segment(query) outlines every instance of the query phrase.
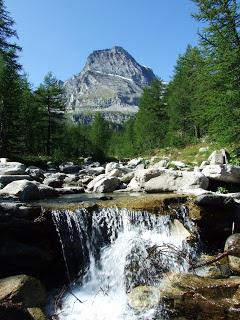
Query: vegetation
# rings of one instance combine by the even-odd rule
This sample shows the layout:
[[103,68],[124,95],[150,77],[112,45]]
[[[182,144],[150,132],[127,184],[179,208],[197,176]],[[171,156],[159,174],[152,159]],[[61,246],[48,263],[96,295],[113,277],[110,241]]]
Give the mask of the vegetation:
[[[98,113],[90,126],[71,124],[64,117],[64,94],[60,83],[50,72],[45,78],[42,83],[36,90],[32,89],[18,62],[18,52],[22,49],[13,42],[17,37],[14,23],[4,5],[4,1],[0,0],[0,156],[16,157],[20,155],[28,160],[32,157],[40,159],[76,159],[83,156],[90,156],[101,160],[110,156],[126,158],[141,154],[159,154],[161,149],[164,154],[179,153],[176,148],[188,146],[189,152],[204,141],[210,142],[214,145],[232,144],[237,146],[240,138],[240,34],[240,12],[237,0],[192,0],[197,6],[197,12],[193,15],[196,20],[204,22],[204,26],[199,35],[199,45],[195,47],[188,46],[185,53],[178,58],[172,79],[167,86],[161,79],[154,80],[150,86],[144,89],[139,106],[139,111],[135,117],[126,122],[122,128],[115,128]],[[239,164],[239,158],[234,156],[231,161]]]

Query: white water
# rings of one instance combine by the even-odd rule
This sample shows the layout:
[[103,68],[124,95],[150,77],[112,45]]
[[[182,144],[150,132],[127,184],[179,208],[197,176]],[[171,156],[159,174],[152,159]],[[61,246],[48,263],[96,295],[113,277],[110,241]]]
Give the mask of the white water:
[[[98,230],[107,224],[107,232],[110,239],[110,244],[102,248],[100,252],[100,258],[97,262],[92,253],[94,243],[93,239],[88,239],[88,246],[90,253],[90,264],[89,269],[81,284],[76,283],[72,288],[73,295],[68,293],[64,298],[63,303],[57,312],[60,320],[149,320],[154,319],[155,310],[149,310],[147,313],[137,314],[128,306],[128,301],[126,291],[126,276],[129,276],[128,284],[131,288],[131,279],[142,284],[147,284],[152,281],[151,285],[160,286],[161,280],[157,275],[156,267],[151,261],[148,249],[154,246],[172,245],[179,252],[184,251],[186,259],[176,259],[176,254],[167,252],[167,255],[162,255],[160,259],[164,266],[168,265],[168,271],[184,272],[188,270],[188,266],[187,257],[191,255],[193,251],[183,240],[181,233],[178,233],[176,229],[171,229],[171,222],[168,216],[164,216],[156,217],[156,216],[141,212],[132,212],[127,210],[109,209],[105,209],[98,213],[93,213],[92,229]],[[70,240],[74,241],[72,233],[74,224],[82,223],[82,216],[83,212],[80,211],[69,218],[70,213],[55,213],[55,223],[58,227],[57,229],[61,238],[59,223],[62,215],[68,215],[67,221]],[[135,271],[132,274],[126,266],[134,262]],[[83,232],[82,227],[76,226],[79,233]],[[80,303],[74,296],[75,294],[82,303]],[[62,243],[63,253],[64,251],[64,244]],[[78,250],[83,250],[80,246]],[[66,263],[68,263],[66,258],[64,253]]]

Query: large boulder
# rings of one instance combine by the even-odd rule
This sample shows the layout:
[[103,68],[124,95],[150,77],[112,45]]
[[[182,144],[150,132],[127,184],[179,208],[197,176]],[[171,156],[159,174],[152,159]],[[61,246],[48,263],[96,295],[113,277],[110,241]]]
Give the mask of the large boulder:
[[91,191],[99,193],[107,193],[112,192],[117,189],[120,185],[121,184],[121,180],[119,178],[115,177],[111,177],[104,175],[99,175],[88,184],[88,190]]
[[211,165],[219,165],[228,164],[228,154],[226,150],[224,149],[220,149],[222,150],[216,150],[209,156],[208,161],[210,164]]
[[17,196],[20,200],[21,201],[26,201],[37,200],[41,197],[40,196],[39,190],[35,183],[27,180],[21,180],[17,181],[14,181],[10,183],[6,186],[0,191],[0,194],[7,195]]
[[147,311],[153,308],[162,310],[165,311],[164,315],[166,318],[177,319],[187,319],[198,320],[207,318],[214,320],[222,320],[227,319],[238,320],[239,318],[240,288],[240,279],[239,277],[227,279],[213,279],[200,277],[192,274],[177,274],[169,274],[162,283],[159,289],[149,286],[142,286],[134,288],[128,296],[130,306],[138,311]]
[[25,307],[36,307],[44,305],[46,301],[46,292],[44,288],[39,280],[33,277],[25,275],[17,275],[6,278],[0,279],[0,302],[3,303],[5,302],[20,303]]
[[28,175],[0,175],[0,183],[3,187],[10,183],[14,181],[21,180],[27,180],[31,181],[34,179]]
[[64,163],[59,166],[60,171],[66,174],[71,174],[78,173],[81,168],[79,165],[75,165],[71,162],[67,163]]
[[186,172],[166,170],[161,170],[157,176],[144,183],[144,190],[149,193],[166,192],[180,191],[186,189],[196,189],[200,188],[203,189],[207,189],[209,181],[204,175],[199,172]]
[[240,236],[239,232],[228,237],[226,241],[224,251],[231,249],[233,250],[233,253],[230,255],[228,257],[230,269],[235,273],[238,274],[240,274]]
[[24,164],[17,162],[0,162],[0,175],[24,175],[25,173],[26,166]]
[[119,169],[121,166],[121,164],[117,162],[109,162],[111,163],[107,163],[105,169],[105,173],[107,174],[111,172],[111,171],[115,169]]
[[240,166],[224,165],[225,164],[221,165],[216,164],[214,165],[208,165],[203,168],[202,173],[203,174],[207,177],[213,180],[215,180],[219,182],[229,183],[236,184],[240,184]]
[[44,177],[44,171],[41,169],[35,166],[31,166],[29,167],[25,170],[26,173],[35,180],[41,182],[43,181]]

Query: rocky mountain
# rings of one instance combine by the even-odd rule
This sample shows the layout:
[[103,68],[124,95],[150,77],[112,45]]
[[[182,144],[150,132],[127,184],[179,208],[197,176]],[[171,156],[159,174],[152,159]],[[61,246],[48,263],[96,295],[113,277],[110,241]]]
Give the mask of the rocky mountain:
[[76,122],[89,123],[96,112],[101,112],[107,120],[117,123],[121,123],[137,112],[139,99],[144,87],[149,85],[155,76],[152,70],[139,64],[127,51],[120,47],[112,47],[112,49],[98,50],[89,55],[85,66],[81,72],[73,77],[69,80],[65,81],[64,86],[66,94],[67,104],[67,111],[72,119]]

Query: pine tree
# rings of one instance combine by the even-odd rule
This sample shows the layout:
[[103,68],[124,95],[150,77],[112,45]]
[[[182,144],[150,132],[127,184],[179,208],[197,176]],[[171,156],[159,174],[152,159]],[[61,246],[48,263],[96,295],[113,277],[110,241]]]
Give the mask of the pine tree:
[[36,101],[39,105],[39,109],[45,114],[45,127],[42,133],[44,140],[46,141],[45,146],[45,151],[47,155],[53,155],[54,148],[58,146],[58,141],[61,140],[62,128],[63,130],[62,123],[64,116],[65,102],[63,96],[63,89],[58,80],[49,72],[45,77],[43,82],[35,92]]
[[136,146],[139,152],[144,152],[144,151],[159,147],[164,146],[167,128],[167,108],[165,99],[165,95],[166,87],[161,80],[155,79],[152,83],[150,87],[146,87],[140,99],[139,108],[136,118],[135,126]]

